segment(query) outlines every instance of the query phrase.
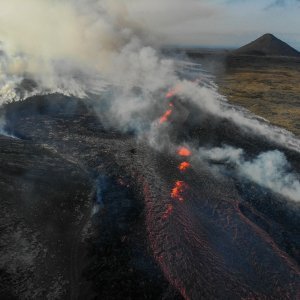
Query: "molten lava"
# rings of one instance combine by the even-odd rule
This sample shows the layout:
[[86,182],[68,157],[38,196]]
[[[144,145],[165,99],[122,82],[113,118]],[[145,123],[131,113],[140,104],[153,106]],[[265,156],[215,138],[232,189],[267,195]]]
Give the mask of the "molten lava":
[[170,109],[165,112],[165,113],[160,119],[159,123],[162,124],[166,122],[167,122],[173,111],[171,110],[173,109]]
[[172,204],[168,204],[167,208],[164,214],[163,215],[163,219],[165,220],[169,218],[169,217],[172,213],[174,209],[174,208]]
[[169,99],[173,97],[179,92],[180,92],[181,88],[179,85],[169,90],[166,95],[166,98]]
[[178,200],[182,202],[184,201],[183,194],[187,188],[187,186],[185,182],[181,181],[176,181],[174,188],[172,189],[171,196],[174,199]]
[[191,167],[191,164],[188,162],[182,162],[179,166],[179,170],[183,172],[187,170],[187,169]]
[[178,156],[179,155],[183,157],[187,157],[191,156],[192,153],[191,152],[188,148],[184,147],[180,147],[178,150],[177,154],[178,152]]

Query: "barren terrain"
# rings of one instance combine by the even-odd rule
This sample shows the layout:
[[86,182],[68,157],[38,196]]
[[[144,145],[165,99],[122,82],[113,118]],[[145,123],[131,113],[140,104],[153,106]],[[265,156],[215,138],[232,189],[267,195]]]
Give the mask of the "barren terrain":
[[276,57],[242,56],[229,56],[221,55],[219,56],[207,56],[200,58],[206,68],[216,76],[216,80],[219,86],[220,93],[224,94],[231,103],[240,105],[254,113],[268,120],[274,124],[286,128],[298,136],[300,136],[300,58]]
[[[1,279],[0,294],[3,299],[179,299],[238,299],[244,298],[267,299],[296,299],[299,294],[299,208],[279,195],[252,182],[226,172],[216,176],[214,167],[200,161],[192,161],[193,167],[183,174],[177,168],[181,161],[174,153],[158,152],[142,141],[137,142],[132,135],[105,129],[88,104],[58,95],[32,97],[23,102],[13,103],[6,107],[7,129],[20,139],[1,137],[1,209],[4,213],[1,217]],[[196,147],[210,145],[219,146],[225,143],[237,147],[243,147],[249,156],[276,148],[284,151],[295,170],[299,170],[299,154],[250,133],[241,132],[239,127],[227,120],[208,115],[204,118],[198,118],[202,113],[190,104],[174,98],[174,105],[179,115],[183,114],[183,103],[189,112],[186,120],[174,124],[170,136],[179,144],[189,141]],[[173,197],[175,183],[183,185],[178,198]]]

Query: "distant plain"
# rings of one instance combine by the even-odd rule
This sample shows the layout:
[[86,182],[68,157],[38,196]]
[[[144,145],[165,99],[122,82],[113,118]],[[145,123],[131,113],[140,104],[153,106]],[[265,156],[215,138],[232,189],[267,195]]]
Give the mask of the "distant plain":
[[219,88],[220,93],[226,96],[231,103],[240,105],[252,112],[268,120],[273,124],[287,129],[299,137],[300,135],[300,58],[284,57],[276,57],[233,55],[223,52],[219,54],[215,52],[202,54],[193,52],[191,57],[203,64],[204,68],[211,72],[214,76]]

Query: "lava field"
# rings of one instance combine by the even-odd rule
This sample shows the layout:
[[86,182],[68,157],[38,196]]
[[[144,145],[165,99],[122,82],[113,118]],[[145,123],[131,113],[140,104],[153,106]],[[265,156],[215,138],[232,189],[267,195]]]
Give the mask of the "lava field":
[[166,110],[157,116],[159,126],[168,126],[168,134],[172,146],[157,149],[142,138],[137,139],[134,133],[107,128],[91,102],[59,95],[38,96],[5,105],[6,129],[10,136],[0,136],[0,203],[2,213],[0,219],[0,299],[269,299],[300,299],[300,269],[299,204],[232,172],[220,163],[208,163],[194,157],[196,149],[202,147],[220,147],[224,144],[245,149],[248,157],[254,157],[263,151],[280,150],[285,154],[295,171],[300,173],[300,153],[250,132],[243,131],[231,120],[203,113],[200,109],[177,98],[171,90],[166,98],[175,100],[166,104]]

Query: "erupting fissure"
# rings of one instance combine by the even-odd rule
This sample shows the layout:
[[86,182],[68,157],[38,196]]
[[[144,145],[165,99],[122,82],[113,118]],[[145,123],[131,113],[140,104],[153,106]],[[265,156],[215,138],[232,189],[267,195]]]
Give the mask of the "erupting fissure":
[[165,113],[160,119],[159,123],[162,124],[166,122],[167,122],[173,111],[172,109],[168,109]]
[[179,169],[182,173],[183,172],[190,168],[191,166],[192,165],[188,162],[183,162],[179,165]]
[[[187,189],[188,188],[187,184],[183,181],[177,180],[174,185],[171,192],[171,198],[175,200],[177,200],[181,202],[184,202],[184,193]],[[160,119],[158,123],[162,124],[168,121],[173,112],[174,106],[174,105],[171,101],[169,104],[169,108]],[[189,157],[193,154],[192,153],[187,147],[181,147],[177,150],[177,154],[182,157]],[[173,212],[174,211],[174,207],[172,204],[168,204],[166,210],[163,214],[162,219],[167,220]],[[178,169],[182,172],[184,172],[188,170],[191,166],[191,164],[187,161],[183,161],[178,167]],[[177,94],[180,90],[180,86],[176,86],[167,93],[166,96],[167,99],[171,98]]]
[[[171,101],[169,104],[169,108],[160,119],[159,123],[162,124],[168,121],[170,116],[171,116],[173,112],[174,105]],[[175,93],[172,93],[172,95],[169,91],[166,95],[167,100],[168,99],[175,95]]]
[[180,147],[177,152],[178,155],[183,157],[187,157],[191,156],[192,153],[191,152],[188,148],[184,147]]
[[183,202],[184,201],[183,194],[187,188],[187,184],[183,181],[176,181],[175,185],[172,190],[171,195],[172,198],[181,201],[179,202]]

